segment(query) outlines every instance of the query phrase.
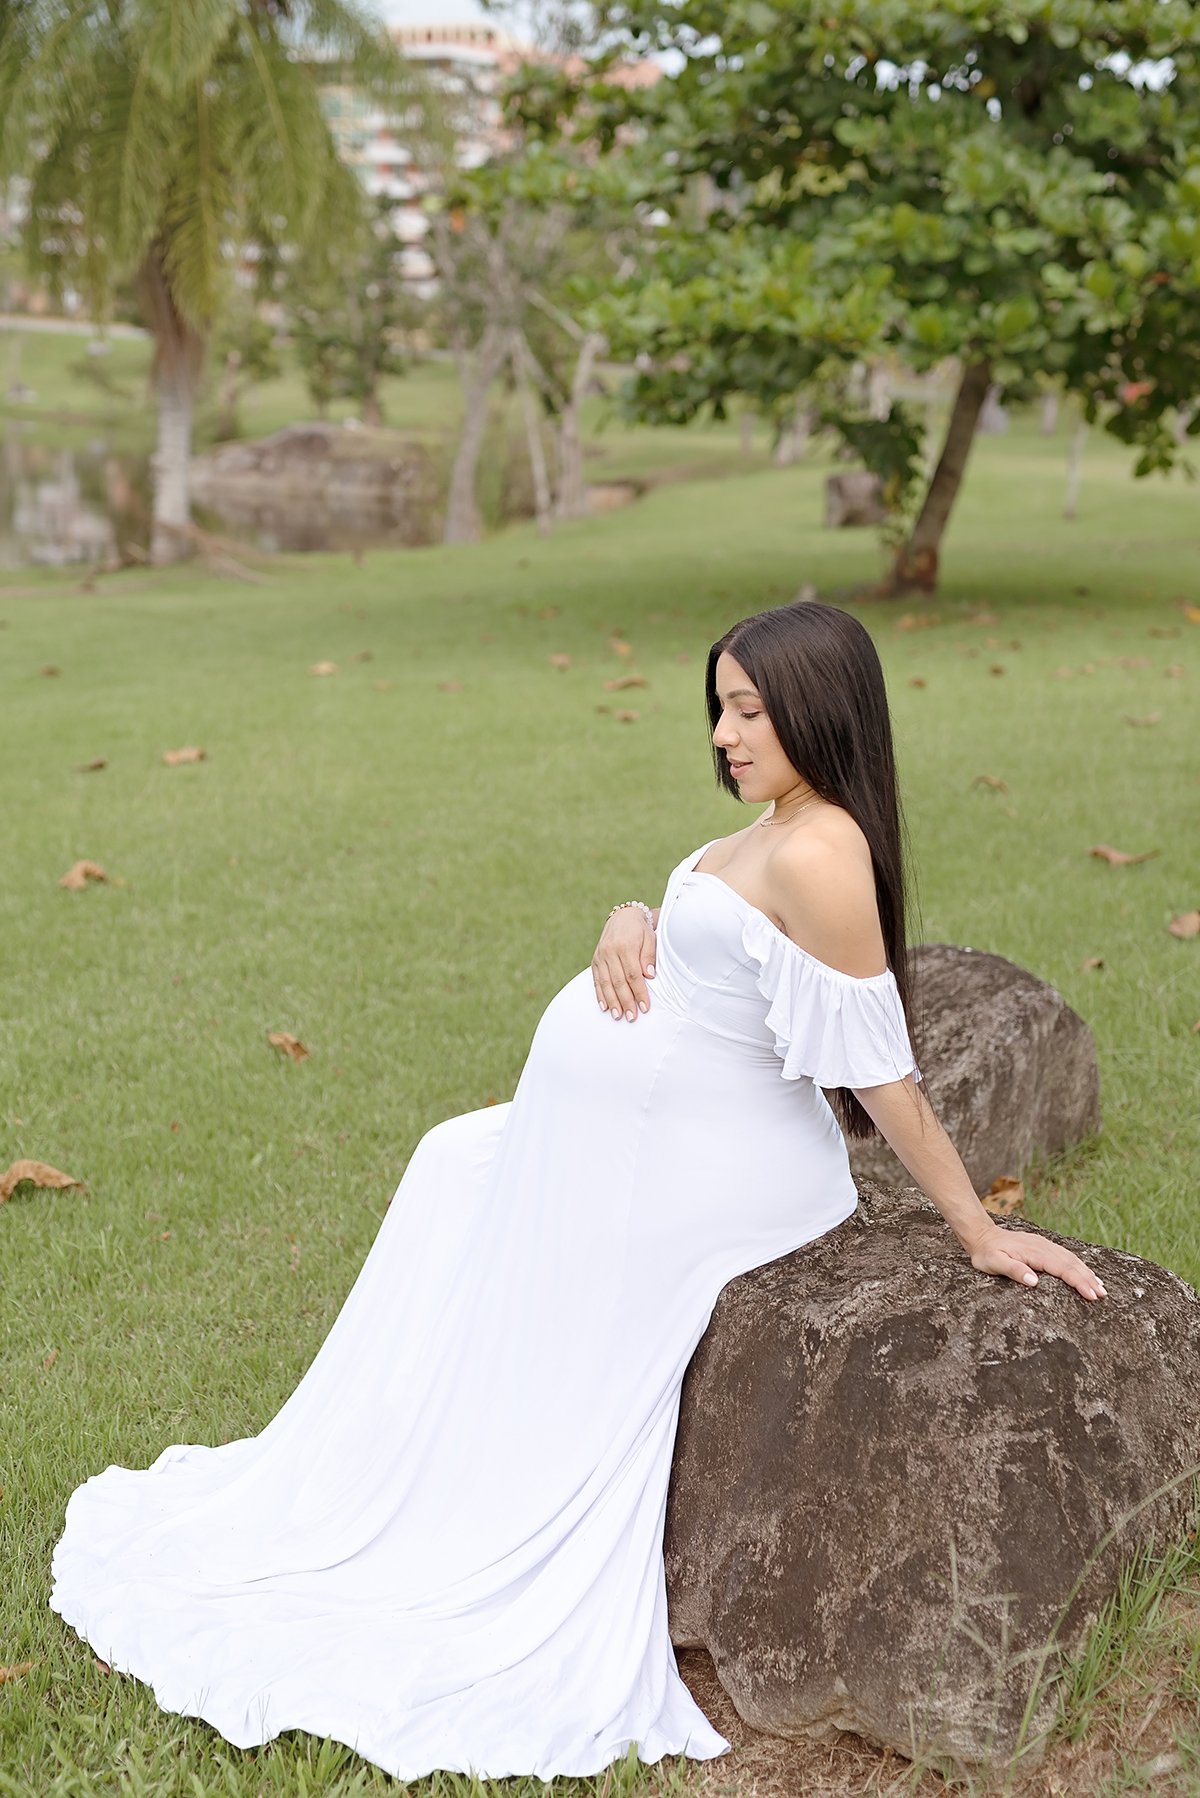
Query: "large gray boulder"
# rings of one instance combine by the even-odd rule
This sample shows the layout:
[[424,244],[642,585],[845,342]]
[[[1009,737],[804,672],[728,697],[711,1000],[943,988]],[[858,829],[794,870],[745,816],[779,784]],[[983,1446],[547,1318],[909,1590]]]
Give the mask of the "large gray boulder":
[[1108,1299],[1089,1302],[1046,1274],[1034,1289],[974,1272],[943,1220],[920,1193],[866,1187],[857,1213],[825,1237],[728,1284],[685,1378],[666,1525],[665,1554],[673,1641],[709,1650],[721,1682],[747,1723],[781,1736],[827,1736],[846,1729],[906,1754],[929,1752],[970,1764],[1010,1755],[1049,1721],[1054,1702],[1043,1695],[1022,1738],[1026,1701],[1059,1652],[1071,1653],[1113,1589],[1121,1562],[1142,1542],[1178,1533],[1189,1511],[1191,1479],[1160,1489],[1200,1461],[1200,1295],[1172,1273],[1123,1252],[1073,1243],[1106,1282]]
[[[928,1098],[962,1159],[976,1191],[983,1194],[998,1176],[1017,1177],[1036,1155],[1052,1156],[1100,1131],[1098,1065],[1090,1028],[1051,985],[999,955],[946,944],[925,944],[913,950],[914,1023],[921,1071]],[[908,1185],[912,1179],[882,1139],[850,1143],[850,1163],[856,1179]]]

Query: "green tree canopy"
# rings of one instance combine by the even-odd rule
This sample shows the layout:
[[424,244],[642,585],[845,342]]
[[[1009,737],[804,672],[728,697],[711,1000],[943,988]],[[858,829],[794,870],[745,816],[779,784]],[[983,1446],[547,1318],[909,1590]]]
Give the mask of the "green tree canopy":
[[[1200,9],[1190,0],[948,0],[928,6],[890,0],[634,0],[604,8],[603,20],[620,50],[674,51],[678,66],[654,87],[625,94],[598,76],[570,94],[545,69],[528,74],[517,102],[529,126],[553,135],[573,105],[576,133],[614,145],[634,119],[640,126],[631,196],[659,207],[650,266],[600,310],[613,345],[643,356],[631,397],[639,416],[681,420],[743,392],[768,409],[784,404],[830,366],[889,353],[919,372],[954,356],[962,374],[942,453],[894,567],[894,588],[935,585],[940,546],[984,396],[992,383],[1019,399],[1047,375],[1082,397],[1088,415],[1139,448],[1138,473],[1169,467],[1178,452],[1170,419],[1200,393]],[[873,433],[847,414],[860,449],[891,475],[917,479],[919,428],[898,405]]]

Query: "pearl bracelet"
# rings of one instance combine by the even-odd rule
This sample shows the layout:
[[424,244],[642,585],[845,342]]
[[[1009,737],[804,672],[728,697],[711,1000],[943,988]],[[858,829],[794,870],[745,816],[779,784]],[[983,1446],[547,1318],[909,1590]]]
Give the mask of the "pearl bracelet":
[[623,902],[613,906],[608,915],[610,919],[619,908],[634,907],[640,909],[644,915],[648,927],[653,931],[655,927],[652,913],[650,909],[644,902],[635,899]]

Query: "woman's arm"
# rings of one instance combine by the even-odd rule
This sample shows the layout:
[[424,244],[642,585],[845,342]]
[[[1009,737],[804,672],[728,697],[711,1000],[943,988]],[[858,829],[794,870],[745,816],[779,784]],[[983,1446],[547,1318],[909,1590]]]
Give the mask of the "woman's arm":
[[911,1077],[853,1091],[917,1184],[943,1216],[977,1271],[1006,1276],[1025,1285],[1037,1284],[1037,1269],[1052,1274],[1090,1299],[1107,1296],[1100,1278],[1070,1251],[1035,1234],[1000,1228],[979,1201],[962,1161],[919,1086]]

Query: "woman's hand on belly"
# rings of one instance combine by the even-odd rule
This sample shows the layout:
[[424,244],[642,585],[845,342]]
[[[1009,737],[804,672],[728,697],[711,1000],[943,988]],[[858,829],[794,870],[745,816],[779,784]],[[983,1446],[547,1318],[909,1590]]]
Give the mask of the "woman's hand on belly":
[[647,925],[643,912],[629,905],[614,911],[605,924],[592,959],[592,973],[598,1005],[616,1019],[635,1020],[638,1013],[649,1011],[649,993],[646,981],[655,975],[656,933]]

